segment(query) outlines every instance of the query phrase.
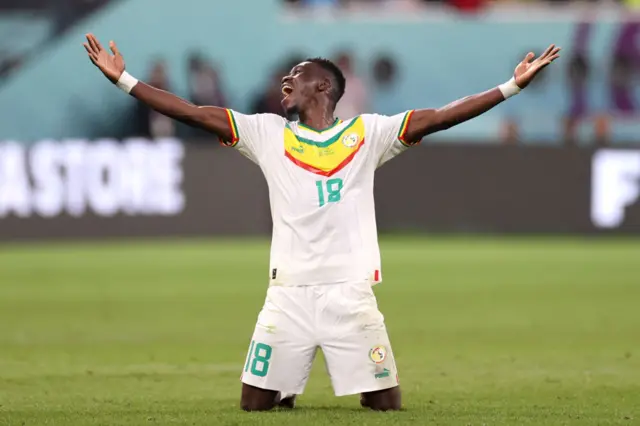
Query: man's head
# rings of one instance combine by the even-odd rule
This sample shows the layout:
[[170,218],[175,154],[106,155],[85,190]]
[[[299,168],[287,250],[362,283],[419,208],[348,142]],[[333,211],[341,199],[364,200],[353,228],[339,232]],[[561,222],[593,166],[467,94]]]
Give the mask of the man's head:
[[282,79],[282,90],[283,96],[282,105],[287,115],[298,114],[302,111],[311,107],[322,107],[326,105],[333,110],[344,93],[346,84],[344,75],[338,66],[325,58],[310,58],[293,67],[289,74]]

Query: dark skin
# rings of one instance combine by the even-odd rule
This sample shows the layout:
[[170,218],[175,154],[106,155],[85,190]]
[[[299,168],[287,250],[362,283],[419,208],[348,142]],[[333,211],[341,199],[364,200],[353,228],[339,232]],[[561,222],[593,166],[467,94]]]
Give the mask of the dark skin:
[[[294,67],[282,81],[283,98],[281,103],[287,114],[297,113],[302,123],[311,128],[322,129],[330,127],[335,121],[335,83],[331,74],[316,63],[304,62]],[[222,108],[211,106],[197,106],[174,95],[138,81],[130,94],[151,108],[162,114],[191,126],[206,130],[218,136],[224,141],[231,141],[232,135],[228,124],[226,111]],[[406,133],[406,143],[418,142],[427,135],[450,128],[485,113],[505,100],[500,90],[496,87],[487,91],[460,99],[441,108],[415,110]],[[87,42],[83,44],[90,59],[112,83],[116,83],[125,69],[124,59],[113,41],[109,43],[111,53],[104,49],[94,35],[86,34]],[[539,72],[559,57],[560,48],[552,44],[537,58],[530,52],[516,67],[514,73],[515,83],[522,89],[528,86]],[[247,411],[259,411],[270,410],[276,406],[293,407],[294,397],[280,401],[278,391],[266,390],[243,384],[241,400],[241,408]],[[399,387],[361,394],[361,405],[377,411],[397,410],[401,408],[401,395]]]

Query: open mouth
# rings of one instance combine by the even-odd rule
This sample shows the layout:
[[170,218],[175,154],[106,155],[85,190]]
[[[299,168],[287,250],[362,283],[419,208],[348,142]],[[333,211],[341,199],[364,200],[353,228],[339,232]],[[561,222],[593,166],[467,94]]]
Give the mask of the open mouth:
[[285,84],[285,85],[282,86],[282,94],[286,97],[290,95],[293,91],[293,88],[290,86]]

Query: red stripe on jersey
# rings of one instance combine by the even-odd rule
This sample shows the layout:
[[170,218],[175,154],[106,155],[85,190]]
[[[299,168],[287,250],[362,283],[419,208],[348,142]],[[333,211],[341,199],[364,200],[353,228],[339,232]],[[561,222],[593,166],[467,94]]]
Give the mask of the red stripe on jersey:
[[315,174],[324,176],[329,177],[336,173],[342,169],[351,162],[362,146],[365,142],[363,138],[356,150],[354,151],[347,157],[337,166],[334,169],[326,171],[317,168],[303,162],[295,158],[287,151],[285,151],[285,156],[295,164],[300,167]]

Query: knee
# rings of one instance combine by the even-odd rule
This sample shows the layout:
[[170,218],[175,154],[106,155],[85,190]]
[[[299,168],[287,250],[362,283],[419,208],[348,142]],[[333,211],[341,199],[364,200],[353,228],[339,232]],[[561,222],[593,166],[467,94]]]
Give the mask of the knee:
[[381,401],[371,404],[367,405],[367,407],[374,411],[396,411],[401,409],[401,404],[400,400],[395,401]]
[[245,384],[243,383],[240,404],[243,411],[266,411],[272,409],[275,404],[275,397],[278,392],[262,389]]
[[271,410],[274,406],[273,402],[269,403],[263,401],[259,401],[248,399],[243,398],[240,403],[241,409],[247,412],[256,411],[266,411]]
[[395,387],[387,390],[363,394],[361,396],[361,405],[374,411],[392,411],[401,410],[402,407],[401,402],[401,395],[399,387]]

